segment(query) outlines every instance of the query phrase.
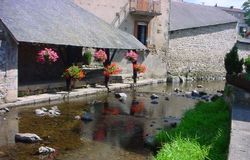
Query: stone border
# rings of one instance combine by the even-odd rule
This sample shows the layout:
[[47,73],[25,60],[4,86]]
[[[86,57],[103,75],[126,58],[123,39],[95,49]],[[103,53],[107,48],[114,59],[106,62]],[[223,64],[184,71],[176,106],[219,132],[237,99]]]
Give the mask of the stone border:
[[250,154],[250,102],[250,93],[249,93],[242,89],[232,85],[228,85],[232,88],[232,94],[225,100],[230,104],[231,110],[231,125],[230,140],[229,149],[228,160],[249,160]]
[[[0,105],[0,109],[8,107],[8,108],[21,106],[28,105],[33,105],[37,104],[42,103],[57,101],[62,101],[75,98],[91,95],[99,93],[103,93],[107,92],[107,89],[103,86],[98,86],[100,87],[92,88],[88,88],[74,89],[73,91],[69,92],[63,91],[54,93],[54,94],[47,93],[45,94],[36,95],[21,97],[19,97],[17,101],[13,103],[8,103],[2,104]],[[141,80],[137,82],[136,86],[135,87],[133,83],[118,83],[110,84],[109,88],[112,91],[119,89],[123,89],[142,86],[153,84],[165,83],[166,81],[166,79],[147,79],[145,80]]]
[[230,84],[243,89],[249,92],[250,92],[250,81],[249,81],[244,78],[242,78],[238,76],[227,75],[226,78],[227,82]]

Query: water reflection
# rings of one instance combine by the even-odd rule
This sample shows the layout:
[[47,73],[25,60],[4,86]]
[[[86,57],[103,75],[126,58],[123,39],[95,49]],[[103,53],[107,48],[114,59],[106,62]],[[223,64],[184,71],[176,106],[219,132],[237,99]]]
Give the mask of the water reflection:
[[[193,106],[196,101],[182,97],[170,96],[161,90],[172,91],[171,86],[159,85],[154,86],[148,86],[143,88],[139,88],[136,92],[125,92],[128,96],[127,101],[121,102],[112,94],[94,96],[87,99],[82,99],[68,103],[57,104],[62,114],[58,117],[37,117],[34,113],[35,108],[23,108],[13,109],[6,116],[6,120],[3,120],[4,116],[0,116],[0,152],[5,152],[8,156],[5,160],[14,159],[27,159],[31,160],[40,159],[65,159],[69,160],[92,159],[125,159],[123,160],[145,159],[151,156],[150,152],[144,145],[145,139],[155,134],[160,130],[171,126],[171,123],[176,121],[175,117],[180,118],[185,111]],[[40,144],[14,144],[14,134],[18,132],[28,132],[37,134],[45,140]],[[41,145],[47,145],[58,150],[57,155],[43,156],[33,155]],[[93,116],[93,121],[89,122],[85,122],[73,119],[77,115],[82,115],[85,110]],[[156,104],[152,104],[150,97],[152,93],[156,93],[159,97]],[[215,86],[216,89],[224,88],[222,83],[221,87]],[[21,119],[16,119],[19,115]],[[48,104],[47,108],[52,106]],[[165,100],[167,96],[169,100]]]

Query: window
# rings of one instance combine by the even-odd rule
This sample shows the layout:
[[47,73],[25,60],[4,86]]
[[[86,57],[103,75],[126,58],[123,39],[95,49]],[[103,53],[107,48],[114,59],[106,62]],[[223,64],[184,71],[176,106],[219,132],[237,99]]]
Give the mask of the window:
[[147,38],[148,34],[147,36],[148,30],[148,24],[144,22],[137,22],[135,28],[135,35],[139,41],[145,45],[147,45]]

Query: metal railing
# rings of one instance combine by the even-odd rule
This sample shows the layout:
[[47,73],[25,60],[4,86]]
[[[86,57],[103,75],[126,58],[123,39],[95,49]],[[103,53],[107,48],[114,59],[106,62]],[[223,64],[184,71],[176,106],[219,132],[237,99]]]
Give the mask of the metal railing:
[[160,14],[161,12],[161,4],[160,0],[128,0],[130,1],[129,5],[130,3],[130,11],[136,12],[137,11],[142,12],[146,12]]
[[127,3],[121,8],[120,12],[116,13],[116,15],[114,19],[111,23],[113,26],[118,27],[119,27],[122,22],[126,19],[129,12],[129,3]]

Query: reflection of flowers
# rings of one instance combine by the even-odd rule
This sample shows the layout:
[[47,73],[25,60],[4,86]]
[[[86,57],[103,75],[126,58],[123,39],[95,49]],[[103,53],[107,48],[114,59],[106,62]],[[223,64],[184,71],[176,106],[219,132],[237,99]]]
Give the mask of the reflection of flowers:
[[132,50],[126,54],[126,58],[130,61],[133,62],[137,61],[138,55],[138,54],[134,52]]
[[144,103],[142,102],[133,102],[131,108],[131,112],[135,113],[139,113],[143,111],[144,107]]
[[84,78],[86,75],[84,71],[77,66],[74,65],[66,69],[62,76],[66,78],[67,79],[76,79],[80,80]]
[[107,60],[107,56],[105,52],[106,51],[104,51],[100,49],[100,50],[95,53],[94,56],[95,60],[99,62],[105,62]]
[[133,67],[136,72],[140,73],[144,73],[146,70],[146,66],[142,64],[133,64]]
[[112,63],[112,64],[107,66],[107,67],[104,68],[104,75],[106,76],[118,74],[122,71],[116,63]]
[[103,112],[105,114],[118,115],[120,114],[120,110],[117,108],[105,108]]
[[46,48],[38,52],[37,62],[42,63],[42,64],[46,62],[48,63],[55,62],[56,62],[59,57],[57,53],[50,48]]
[[107,135],[106,131],[107,132],[105,128],[106,127],[103,127],[99,128],[94,134],[94,138],[93,136],[94,140],[99,141],[104,141],[106,137],[106,133]]

